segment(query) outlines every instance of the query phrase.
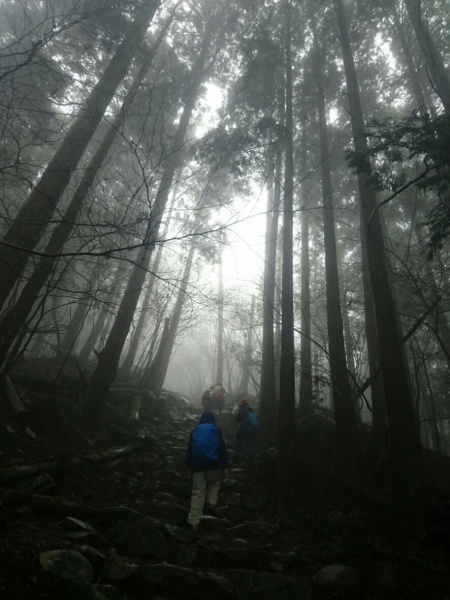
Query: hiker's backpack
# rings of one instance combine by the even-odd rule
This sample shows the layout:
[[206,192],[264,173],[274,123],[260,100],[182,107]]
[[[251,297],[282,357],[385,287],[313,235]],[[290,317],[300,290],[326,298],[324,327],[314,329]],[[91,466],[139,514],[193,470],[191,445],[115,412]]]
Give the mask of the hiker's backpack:
[[216,426],[210,423],[201,423],[193,430],[192,437],[192,456],[193,466],[197,468],[205,466],[209,466],[211,462],[219,459],[218,450],[219,435]]
[[248,420],[252,430],[256,432],[259,428],[259,423],[257,418],[253,411],[247,410],[248,416]]

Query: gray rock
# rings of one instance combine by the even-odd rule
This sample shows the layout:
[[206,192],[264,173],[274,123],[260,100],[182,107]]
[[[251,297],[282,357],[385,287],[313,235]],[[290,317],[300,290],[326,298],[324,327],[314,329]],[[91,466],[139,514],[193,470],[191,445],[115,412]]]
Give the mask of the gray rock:
[[237,492],[224,490],[220,492],[220,501],[229,506],[240,507],[242,503],[242,495]]
[[118,589],[111,585],[99,585],[98,584],[97,589],[103,596],[109,600],[120,600],[122,599],[122,595]]
[[338,546],[328,541],[325,540],[310,548],[310,556],[315,559],[321,561],[325,563],[334,563],[337,561],[342,561],[344,554],[343,550]]
[[165,524],[180,525],[186,522],[188,514],[188,509],[175,503],[163,502],[158,502],[150,499],[149,501],[143,502],[139,505],[140,510],[148,515],[156,518]]
[[196,564],[199,552],[197,545],[193,544],[180,544],[177,548],[175,553],[176,557],[176,561],[178,565],[185,566],[190,566]]
[[271,559],[275,562],[280,563],[284,565],[293,565],[297,562],[299,557],[296,552],[292,551],[284,552],[280,552],[276,551],[276,552],[271,553]]
[[259,512],[264,511],[267,505],[267,498],[261,495],[242,495],[242,507],[253,512]]
[[264,538],[275,535],[279,530],[279,524],[262,521],[247,521],[242,524],[228,529],[228,533],[234,536],[247,538],[248,537],[260,537]]
[[322,569],[312,578],[313,600],[358,600],[362,599],[362,587],[361,582],[354,569],[346,565],[335,564],[327,566]]
[[102,552],[99,551],[93,547],[89,545],[80,545],[72,548],[81,554],[92,564],[95,569],[100,570],[104,563],[106,559],[106,555]]
[[114,585],[115,584],[119,585],[119,587],[123,586],[126,582],[134,581],[138,577],[139,568],[137,564],[133,563],[118,555],[114,549],[109,549],[107,559],[104,565],[102,573],[102,579],[107,582]]
[[69,532],[65,535],[67,539],[74,543],[81,544],[87,544],[96,547],[101,547],[105,544],[105,540],[98,532],[78,531]]
[[163,563],[149,566],[142,566],[141,573],[143,589],[147,591],[151,589],[153,594],[166,595],[173,599],[190,597],[199,600],[230,600],[234,597],[232,583],[227,579],[214,573],[201,572],[197,572],[191,569],[167,563]]
[[186,529],[171,525],[165,525],[164,530],[169,538],[180,544],[193,544],[197,538],[192,531],[193,530]]
[[216,508],[216,512],[219,517],[228,519],[233,522],[243,523],[248,518],[249,514],[248,511],[242,508],[233,506],[223,506]]
[[155,494],[154,499],[160,501],[166,502],[177,503],[177,499],[174,495],[167,493],[163,492],[159,492]]
[[95,532],[94,528],[88,523],[72,517],[65,517],[63,524],[64,528],[71,531],[80,531]]
[[40,553],[38,560],[39,570],[38,577],[45,587],[53,588],[60,585],[63,582],[91,582],[93,578],[93,568],[89,561],[79,552],[72,550],[56,550]]
[[126,555],[148,558],[155,560],[162,560],[168,557],[170,553],[169,544],[163,532],[155,526],[154,519],[145,517],[135,523],[123,522],[119,522],[114,528],[111,535],[114,543],[118,550]]
[[177,481],[176,482],[172,481],[173,482],[167,482],[161,483],[158,491],[169,493],[173,495],[178,498],[182,497],[185,498],[190,498],[192,489],[192,484],[187,482]]
[[338,542],[342,540],[347,540],[364,536],[366,527],[366,524],[361,519],[346,515],[338,511],[334,511],[327,515],[324,525],[324,533],[328,539],[334,542]]
[[215,543],[203,542],[203,536],[198,546],[198,559],[196,564],[204,568],[217,569],[238,569],[244,566],[249,569],[262,570],[269,568],[270,561],[268,553],[263,549],[253,544],[247,544],[237,545],[236,540],[233,540],[233,545],[229,547],[224,546],[223,539]]
[[219,532],[224,530],[226,528],[231,526],[231,522],[226,519],[214,517],[215,516],[204,515],[201,521],[200,526],[202,530],[210,532]]
[[154,473],[154,479],[158,481],[164,482],[168,482],[177,481],[180,479],[180,474],[177,472],[173,470],[162,470]]
[[236,597],[240,600],[311,600],[311,592],[309,583],[297,577],[290,577],[285,575],[240,569],[228,572],[234,584]]
[[98,511],[99,516],[98,519],[101,523],[114,524],[118,521],[125,521],[130,522],[137,521],[143,518],[143,514],[137,511],[125,506],[119,506],[115,507],[110,507],[100,508]]

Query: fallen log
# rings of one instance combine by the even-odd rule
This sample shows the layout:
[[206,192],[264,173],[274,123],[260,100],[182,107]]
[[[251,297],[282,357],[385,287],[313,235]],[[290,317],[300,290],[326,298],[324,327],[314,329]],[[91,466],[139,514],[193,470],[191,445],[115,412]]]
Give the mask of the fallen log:
[[63,497],[53,496],[43,496],[24,491],[14,490],[0,487],[0,498],[5,505],[26,505],[37,512],[47,514],[51,514],[89,518],[96,518],[98,515],[98,510],[86,505],[79,504],[68,500]]
[[119,458],[132,453],[145,446],[142,441],[136,441],[123,447],[112,449],[83,456],[70,458],[62,457],[58,460],[50,461],[36,464],[2,468],[0,470],[0,481],[6,482],[23,480],[34,476],[44,472],[51,474],[59,474],[79,468],[86,464],[98,464]]

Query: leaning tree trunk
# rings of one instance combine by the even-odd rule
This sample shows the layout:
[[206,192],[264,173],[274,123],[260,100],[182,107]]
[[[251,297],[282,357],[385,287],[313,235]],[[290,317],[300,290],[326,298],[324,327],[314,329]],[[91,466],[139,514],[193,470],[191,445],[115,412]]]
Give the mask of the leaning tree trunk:
[[381,218],[377,206],[377,196],[370,182],[372,168],[368,153],[368,148],[360,97],[359,87],[349,37],[347,21],[342,0],[335,0],[338,20],[338,26],[343,53],[354,145],[355,149],[359,190],[371,285],[373,294],[379,344],[380,348],[380,357],[386,395],[386,406],[389,426],[390,442],[390,461],[393,479],[394,492],[393,505],[395,522],[404,533],[415,533],[421,526],[421,497],[423,477],[420,440],[416,426],[412,402],[409,392],[408,372],[404,360],[400,331],[389,276],[384,243]]
[[191,240],[189,251],[184,270],[175,305],[168,330],[167,335],[162,337],[160,343],[158,350],[153,361],[145,375],[145,387],[150,387],[153,389],[161,389],[164,383],[178,330],[182,312],[185,303],[188,284],[192,268],[194,256],[196,248],[196,239],[195,235]]
[[422,11],[421,0],[405,0],[406,8],[417,38],[431,78],[436,92],[439,96],[443,104],[446,114],[450,116],[450,77],[443,61],[442,56],[437,47],[433,39],[423,18]]
[[[106,329],[105,325],[107,318],[113,310],[110,305],[111,303],[104,299],[102,303],[103,305],[98,316],[92,326],[85,342],[77,353],[79,362],[82,366],[87,362],[97,343],[101,333]],[[119,297],[122,280],[124,276],[124,271],[118,267],[115,272],[113,281],[108,292],[113,299],[116,293]],[[110,306],[107,310],[105,306],[107,304]]]
[[152,209],[142,247],[135,265],[132,271],[115,320],[105,345],[99,357],[98,363],[88,387],[84,399],[84,411],[85,415],[95,419],[99,418],[108,392],[116,376],[121,354],[129,331],[142,289],[152,252],[158,237],[160,227],[175,172],[182,159],[182,150],[191,115],[195,105],[201,84],[205,76],[205,68],[207,63],[213,31],[211,21],[207,26],[202,43],[202,47],[191,74],[190,85],[185,97],[186,101],[176,132],[172,140],[171,149],[167,154],[159,187]]
[[93,271],[93,275],[86,287],[85,292],[82,297],[78,299],[75,310],[71,319],[67,330],[61,341],[61,343],[57,349],[58,353],[61,357],[62,361],[66,360],[67,355],[71,352],[82,329],[88,311],[92,303],[91,295],[97,285],[99,274],[99,265],[100,261],[98,258]]
[[341,461],[350,472],[355,471],[359,456],[358,431],[357,420],[352,400],[352,391],[347,370],[344,335],[344,330],[341,306],[334,218],[334,213],[330,164],[330,157],[326,116],[325,96],[323,85],[323,62],[319,54],[323,51],[316,45],[315,52],[316,56],[315,65],[317,89],[321,162],[323,206],[324,230],[325,264],[326,294],[327,301],[326,305],[329,355],[334,411],[338,446],[340,451]]
[[138,73],[120,109],[109,126],[98,149],[92,158],[66,210],[62,220],[52,232],[51,238],[44,251],[44,255],[40,259],[14,306],[6,312],[0,323],[0,366],[4,361],[5,357],[24,320],[27,316],[39,294],[43,285],[54,269],[58,256],[75,228],[78,217],[85,201],[86,195],[95,183],[96,177],[135,99],[137,93],[168,28],[170,21],[168,20],[162,29],[155,43]]
[[[146,318],[148,314],[151,299],[156,279],[155,273],[158,273],[163,251],[164,245],[160,244],[154,261],[151,266],[151,272],[138,320],[130,342],[130,346],[127,353],[125,360],[120,368],[120,379],[127,382],[131,377],[132,372],[137,352],[144,327]],[[175,190],[174,192],[168,212],[169,215],[166,221],[162,235],[163,240],[167,235],[171,218],[171,214],[176,198]]]
[[148,1],[138,9],[136,18],[128,34],[120,45],[70,129],[38,182],[20,210],[16,218],[7,231],[0,246],[0,307],[2,307],[22,273],[27,261],[28,254],[26,250],[32,250],[39,242],[43,231],[51,218],[83,154],[117,89],[127,72],[129,65],[147,30],[160,4],[160,0]]
[[425,117],[428,113],[428,108],[422,88],[421,84],[411,51],[410,45],[408,43],[404,27],[401,22],[397,11],[397,7],[393,4],[392,12],[395,28],[394,30],[400,42],[407,69],[408,79],[416,106],[419,110],[421,115]]
[[283,243],[282,288],[281,309],[282,313],[281,330],[280,389],[278,420],[277,455],[278,485],[278,510],[281,515],[289,510],[293,499],[291,478],[295,452],[295,360],[294,337],[293,284],[293,154],[293,94],[292,83],[291,10],[290,1],[286,0],[283,5],[286,19],[286,54],[285,58],[286,68],[286,136],[285,175],[283,213]]

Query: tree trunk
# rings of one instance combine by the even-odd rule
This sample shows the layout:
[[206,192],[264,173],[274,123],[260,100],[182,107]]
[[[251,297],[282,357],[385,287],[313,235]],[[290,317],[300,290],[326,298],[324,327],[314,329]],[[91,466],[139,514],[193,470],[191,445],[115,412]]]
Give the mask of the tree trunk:
[[219,262],[218,264],[219,268],[218,279],[219,277],[218,286],[218,321],[217,354],[217,364],[215,381],[216,385],[223,385],[224,347],[223,349],[224,339],[224,303],[223,280],[222,246],[220,241],[219,243]]
[[181,162],[182,158],[182,150],[188,126],[205,73],[205,69],[210,49],[209,47],[213,32],[211,20],[207,25],[200,52],[191,74],[190,85],[186,95],[186,102],[175,134],[172,141],[171,149],[167,154],[159,187],[152,209],[143,244],[131,274],[117,315],[105,345],[99,357],[97,367],[94,372],[85,396],[85,413],[97,419],[107,394],[116,376],[121,354],[128,334],[142,289],[152,252],[158,237],[160,225],[166,206],[175,171]]
[[420,440],[416,426],[412,403],[409,393],[408,374],[401,347],[401,337],[388,272],[380,213],[376,211],[377,203],[376,193],[371,186],[370,180],[372,169],[369,157],[358,83],[349,37],[347,21],[342,0],[335,0],[338,20],[338,26],[343,53],[354,145],[355,149],[359,190],[371,284],[373,295],[380,352],[381,368],[383,373],[390,438],[390,460],[394,486],[394,514],[395,522],[404,533],[411,533],[415,535],[421,526],[421,496],[423,477]]
[[20,276],[27,262],[28,254],[25,250],[32,250],[38,243],[44,230],[52,216],[86,148],[102,118],[114,94],[127,72],[128,67],[148,28],[160,4],[160,0],[145,3],[137,12],[137,16],[128,34],[120,45],[73,124],[67,133],[60,147],[57,151],[6,233],[3,240],[4,245],[0,245],[0,307],[2,307]]
[[[120,369],[120,378],[124,381],[130,380],[132,371],[143,330],[144,330],[145,320],[149,310],[151,297],[156,279],[155,275],[159,270],[159,266],[161,261],[164,245],[160,244],[155,259],[151,267],[151,271],[149,280],[136,327],[132,336],[129,349],[124,362]],[[168,217],[166,221],[162,235],[163,240],[167,235],[172,211],[176,198],[176,194],[174,190],[171,204],[168,211]]]
[[[47,279],[53,271],[59,255],[74,229],[80,212],[88,192],[94,185],[96,177],[135,99],[136,95],[167,30],[170,21],[168,20],[159,35],[152,49],[138,73],[120,109],[109,126],[98,149],[91,160],[79,185],[76,190],[60,224],[53,230],[51,238],[44,251],[45,256],[42,256],[15,304],[5,315],[0,324],[0,366],[6,355],[24,320],[27,316],[39,294],[42,287]],[[72,340],[65,336],[66,347],[61,348],[61,352],[68,352],[72,348],[74,341],[72,334]],[[79,312],[88,310],[86,305],[78,304]],[[71,329],[75,335],[75,340],[79,332],[79,328],[75,331]],[[82,316],[80,312],[80,322],[82,326]]]
[[145,386],[154,389],[161,389],[163,386],[177,334],[183,308],[185,303],[187,288],[192,268],[194,256],[196,248],[196,240],[195,235],[191,240],[189,251],[185,266],[174,309],[166,335],[161,338],[159,347],[153,360],[145,376]]
[[393,4],[392,11],[395,28],[403,53],[406,64],[408,75],[408,79],[410,84],[413,97],[421,115],[424,116],[428,114],[428,110],[427,103],[425,99],[419,77],[416,69],[411,51],[410,44],[408,44],[404,27],[400,21],[396,6]]
[[301,165],[300,172],[303,179],[301,189],[301,196],[304,200],[301,215],[301,332],[300,363],[300,381],[298,414],[299,420],[313,413],[312,360],[311,335],[311,311],[310,278],[311,273],[310,264],[309,241],[309,224],[308,193],[306,180],[307,168],[307,152],[306,125],[304,125],[302,134],[301,159]]
[[278,482],[278,512],[283,515],[291,507],[292,499],[292,485],[291,476],[295,453],[295,361],[294,338],[293,283],[293,105],[292,72],[291,23],[291,8],[290,1],[286,0],[283,4],[286,27],[286,58],[286,142],[285,175],[283,214],[283,245],[282,288],[281,308],[282,312],[281,337],[280,382],[280,393],[278,419],[277,458]]
[[[276,403],[276,372],[274,326],[274,314],[276,271],[276,259],[279,207],[276,203],[275,188],[273,165],[269,174],[268,199],[266,217],[265,246],[263,291],[263,321],[262,344],[260,397],[259,407],[260,411],[260,419],[261,437],[269,443],[275,436],[275,432],[273,414]],[[278,158],[282,153],[278,151],[277,162],[281,162]]]
[[[78,353],[78,360],[81,366],[84,366],[87,362],[93,350],[96,346],[99,337],[102,331],[106,330],[105,324],[108,316],[114,310],[110,308],[108,309],[104,306],[103,306],[92,328],[91,329],[85,342]],[[115,272],[113,281],[110,287],[110,295],[113,297],[120,294],[120,289],[124,274],[122,268],[118,267]],[[106,299],[102,304],[107,304]]]
[[323,85],[323,64],[319,54],[321,50],[316,46],[316,56],[315,65],[318,99],[323,204],[326,288],[328,341],[334,411],[338,446],[340,450],[342,462],[350,472],[354,472],[359,458],[357,419],[352,402],[352,393],[347,370],[340,296],[334,217],[328,136],[326,117],[325,97]]
[[255,301],[255,297],[253,294],[250,315],[250,321],[247,335],[245,345],[245,349],[244,356],[242,377],[240,387],[240,392],[246,395],[248,393],[248,389],[252,370],[252,347],[253,331],[254,323]]
[[405,0],[406,8],[411,21],[430,75],[436,92],[439,96],[443,104],[446,114],[450,116],[450,78],[443,61],[442,56],[429,32],[427,24],[423,21],[421,0]]

